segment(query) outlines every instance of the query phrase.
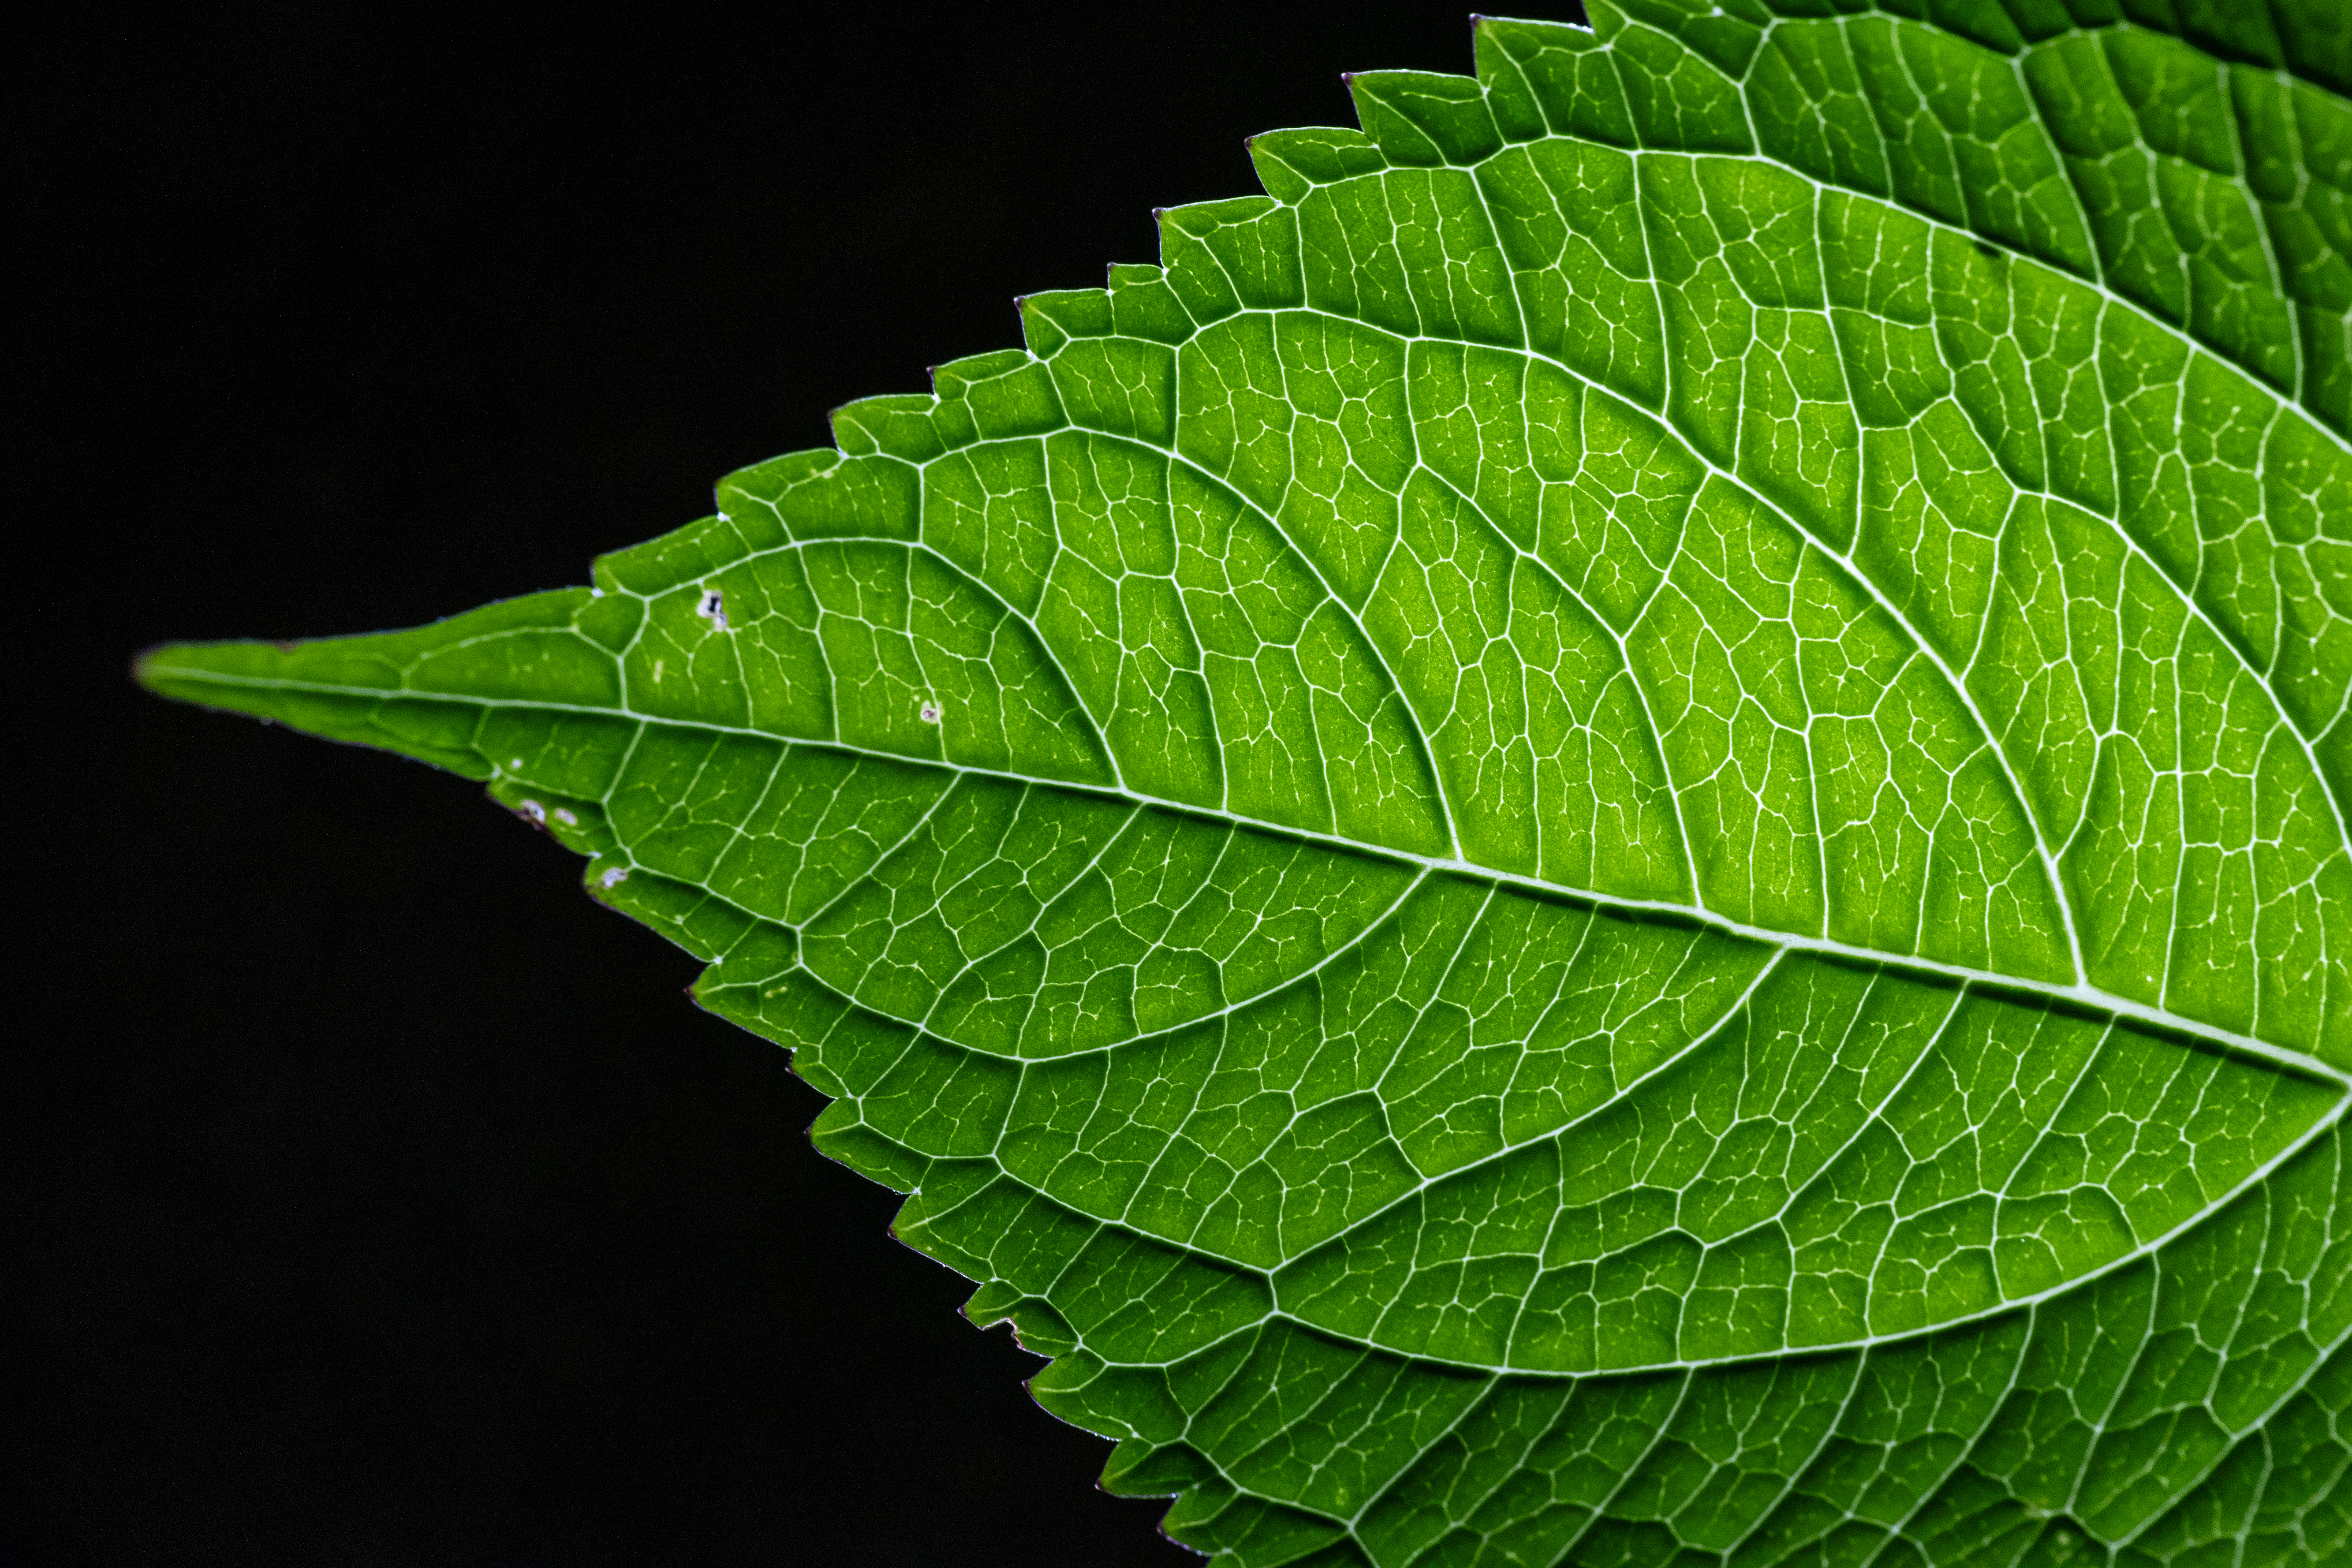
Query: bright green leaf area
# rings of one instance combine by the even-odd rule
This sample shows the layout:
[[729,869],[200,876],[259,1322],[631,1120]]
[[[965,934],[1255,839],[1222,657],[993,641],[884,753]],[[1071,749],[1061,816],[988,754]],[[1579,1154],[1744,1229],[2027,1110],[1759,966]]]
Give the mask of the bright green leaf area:
[[385,637],[163,648],[142,669],[158,691],[424,758],[476,779],[592,859],[588,888],[707,959],[702,1003],[782,1044],[834,1102],[815,1129],[827,1152],[908,1194],[898,1233],[981,1284],[971,1309],[1055,1358],[1034,1388],[1049,1409],[1118,1439],[1109,1485],[1167,1494],[1176,1537],[1241,1564],[2342,1563],[2352,1552],[2352,1175],[2344,1127],[2352,1058],[2352,7],[2315,0],[1887,0],[1887,14],[1831,15],[1831,0],[1592,0],[1593,27],[1482,21],[1476,80],[1397,71],[1352,79],[1362,129],[1278,132],[1252,148],[1267,195],[1167,211],[1161,263],[1023,302],[1027,347],[941,367],[935,390],[838,410],[837,444],[732,475],[712,519],[597,563],[595,582]]

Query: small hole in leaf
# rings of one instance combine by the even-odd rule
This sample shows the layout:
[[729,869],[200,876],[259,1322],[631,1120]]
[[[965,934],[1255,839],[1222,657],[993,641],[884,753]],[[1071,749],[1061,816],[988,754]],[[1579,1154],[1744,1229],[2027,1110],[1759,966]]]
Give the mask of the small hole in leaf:
[[919,710],[919,716],[925,723],[938,724],[940,721],[942,710],[936,702],[926,702]]
[[520,804],[520,812],[535,824],[544,824],[548,813],[541,803],[533,799],[525,798]]
[[601,886],[608,889],[625,879],[628,875],[627,868],[615,867],[606,869],[601,876],[599,879]]
[[697,605],[695,614],[712,622],[714,629],[724,631],[729,627],[721,593],[717,590],[705,590]]

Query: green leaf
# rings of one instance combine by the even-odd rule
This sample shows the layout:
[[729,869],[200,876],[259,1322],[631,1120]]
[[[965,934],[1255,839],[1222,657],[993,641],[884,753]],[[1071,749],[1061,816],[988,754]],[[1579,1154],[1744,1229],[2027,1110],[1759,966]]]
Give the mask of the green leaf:
[[588,889],[707,959],[701,1003],[775,1041],[834,1102],[815,1130],[827,1152],[908,1194],[898,1233],[981,1283],[970,1310],[1056,1359],[1034,1387],[1049,1409],[1115,1438],[1113,1488],[1176,1495],[1170,1532],[1238,1563],[2322,1563],[2352,1547],[2352,29],[2338,5],[1937,0],[1911,16],[1593,0],[1592,27],[1482,20],[1476,80],[1397,71],[1351,79],[1362,129],[1276,132],[1252,147],[1267,195],[1164,212],[1161,263],[1023,302],[1028,347],[941,366],[934,392],[838,409],[835,448],[777,458],[723,480],[716,517],[596,563],[595,583],[377,637],[159,648],[140,669],[155,690],[421,757],[470,777],[587,856]]

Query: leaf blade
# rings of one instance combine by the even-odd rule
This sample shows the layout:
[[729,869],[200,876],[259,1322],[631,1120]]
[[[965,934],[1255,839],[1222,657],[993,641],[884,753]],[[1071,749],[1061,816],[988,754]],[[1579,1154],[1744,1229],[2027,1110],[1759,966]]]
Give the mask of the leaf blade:
[[[2325,509],[2345,467],[2322,373],[2306,378],[2308,419],[2276,383],[2277,328],[2243,328],[2223,247],[2177,298],[2137,278],[2159,237],[2095,202],[2095,86],[2066,38],[1967,40],[1919,23],[1773,25],[1665,11],[1591,33],[1484,25],[1475,84],[1390,75],[1358,79],[1368,135],[1263,140],[1276,196],[1163,216],[1165,268],[1024,310],[1032,353],[941,366],[936,397],[852,405],[840,453],[770,463],[722,487],[721,517],[601,563],[595,593],[541,596],[384,639],[158,649],[141,671],[159,689],[440,762],[596,855],[591,888],[709,958],[705,1003],[796,1047],[796,1066],[840,1097],[828,1150],[915,1195],[904,1230],[1064,1359],[1041,1397],[1124,1435],[1120,1475],[1192,1488],[1171,1526],[1248,1560],[1467,1561],[1478,1550],[1763,1559],[1872,1529],[1934,1557],[2077,1526],[2119,1545],[2189,1514],[2341,1362],[2342,663],[2321,583]],[[2218,1355],[2243,1381],[2226,1421],[2151,1349],[2181,1298],[2217,1289],[2200,1256],[2280,1192],[2331,1237],[2262,1288],[2305,1298],[2295,1350]],[[1959,203],[1834,139],[1867,142],[1900,60],[1962,175]],[[2003,1363],[1873,1481],[1869,1447],[1914,1361]],[[2170,133],[2144,111],[2184,45],[2103,64],[2137,148]],[[1801,117],[1726,160],[1767,89],[1829,82],[1813,140]],[[1504,1464],[1582,1429],[1573,1408],[1648,1412],[1600,1420],[1612,1457]],[[1619,180],[1652,220],[1613,235],[1581,194]],[[1654,300],[1663,366],[1609,323]],[[2067,1065],[2011,1107],[1978,1081]],[[1814,1100],[1768,1088],[1818,1068]]]

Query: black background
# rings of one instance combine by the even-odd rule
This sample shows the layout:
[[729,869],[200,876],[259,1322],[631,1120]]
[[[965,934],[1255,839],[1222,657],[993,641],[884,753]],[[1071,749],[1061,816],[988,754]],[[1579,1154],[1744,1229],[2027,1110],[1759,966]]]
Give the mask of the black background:
[[1339,5],[1039,12],[782,5],[745,25],[648,7],[634,20],[499,22],[325,7],[216,9],[157,26],[82,17],[19,52],[10,92],[16,242],[43,280],[16,294],[16,384],[33,400],[12,445],[9,904],[16,909],[5,1273],[12,1376],[0,1556],[36,1563],[1175,1563],[1195,1560],[1155,1533],[1161,1501],[1113,1500],[1092,1486],[1108,1445],[1045,1415],[1021,1388],[1038,1360],[954,1314],[969,1285],[887,1237],[894,1197],[816,1154],[803,1133],[821,1104],[774,1048],[689,1005],[690,959],[579,894],[576,861],[448,774],[145,698],[125,677],[134,649],[173,637],[319,635],[404,626],[520,593],[584,581],[589,558],[703,515],[719,473],[828,438],[824,410],[856,395],[921,389],[927,364],[1017,343],[1015,293],[1099,283],[1106,262],[1154,259],[1152,207],[1255,192],[1241,138],[1280,124],[1351,123],[1341,69],[1470,68],[1467,18],[1445,5],[1389,14]]

